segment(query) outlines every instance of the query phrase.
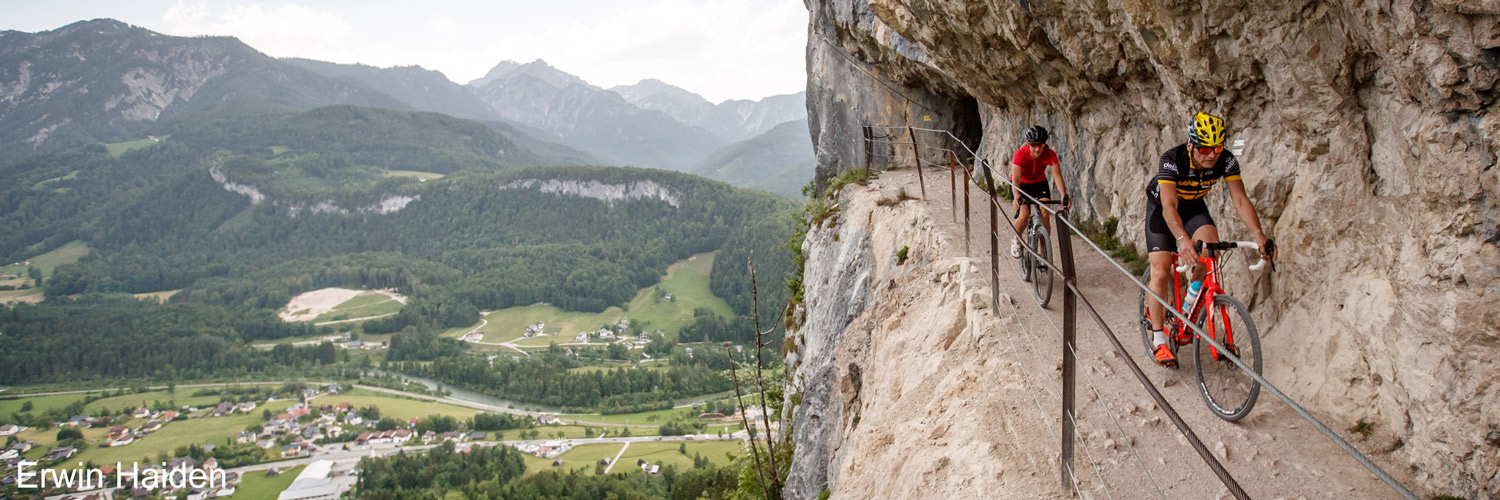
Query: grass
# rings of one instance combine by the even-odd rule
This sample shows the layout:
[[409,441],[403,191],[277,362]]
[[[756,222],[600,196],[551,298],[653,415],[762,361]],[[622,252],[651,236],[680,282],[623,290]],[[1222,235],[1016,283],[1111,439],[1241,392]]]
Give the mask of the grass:
[[679,408],[624,414],[611,414],[607,415],[589,414],[574,414],[562,415],[561,418],[568,419],[576,419],[615,424],[652,424],[659,425],[673,420],[677,417],[685,417],[686,422],[696,422],[701,420],[695,418],[702,412],[688,408]]
[[1353,434],[1359,434],[1363,439],[1367,440],[1373,432],[1375,424],[1363,418],[1360,418],[1355,425],[1350,427],[1348,431]]
[[[92,447],[75,456],[72,462],[92,462],[98,464],[128,463],[138,461],[144,458],[154,462],[158,451],[164,451],[170,455],[179,447],[206,444],[222,445],[247,428],[262,422],[262,410],[281,412],[291,405],[293,401],[285,400],[261,405],[248,414],[235,414],[224,417],[204,417],[166,423],[161,429],[126,446],[105,448],[99,446],[100,442],[91,442]],[[129,424],[136,427],[142,421],[133,421]]]
[[0,304],[28,303],[31,304],[39,303],[45,299],[44,292],[42,289],[34,289],[21,290],[0,291]]
[[[737,440],[713,440],[706,441],[632,443],[622,456],[614,472],[618,472],[620,467],[633,466],[639,460],[644,460],[648,463],[654,464],[660,461],[663,467],[675,465],[681,470],[691,468],[693,464],[693,456],[695,452],[709,459],[712,464],[725,465],[729,463],[726,453],[738,454],[743,453],[743,443]],[[687,452],[686,456],[678,450],[685,442]]]
[[1141,276],[1146,270],[1149,263],[1146,257],[1137,253],[1133,246],[1118,239],[1117,234],[1119,220],[1115,217],[1110,217],[1100,225],[1096,225],[1079,221],[1075,221],[1090,239],[1102,249],[1110,253],[1110,256],[1128,266],[1133,276]]
[[384,172],[384,177],[406,177],[431,180],[437,180],[446,176],[443,174],[416,171],[394,170]]
[[[15,435],[19,443],[29,441],[37,443],[37,448],[43,449],[42,454],[55,446],[57,442],[56,435],[63,428],[53,427],[43,429],[32,428]],[[81,428],[76,428],[81,431],[87,441],[92,441],[106,437],[108,433],[108,428]]]
[[[328,405],[336,406],[346,402],[356,407],[379,406],[382,417],[391,417],[405,421],[414,418],[423,418],[435,414],[455,417],[461,420],[472,418],[478,411],[474,409],[450,404],[401,398],[374,391],[355,389],[344,394],[321,396],[313,400],[313,406]],[[580,428],[579,435],[583,434]]]
[[20,412],[20,407],[29,400],[33,406],[31,413],[40,414],[52,409],[64,408],[74,402],[84,399],[85,394],[64,394],[59,395],[28,397],[13,399],[0,399],[0,423],[7,419],[11,414]]
[[158,402],[175,402],[174,408],[186,405],[200,408],[217,404],[221,401],[221,396],[190,396],[197,388],[179,388],[175,394],[170,394],[166,391],[153,391],[100,399],[85,405],[84,410],[86,414],[94,415],[105,409],[115,413],[127,408],[149,407]]
[[[601,443],[599,444],[584,444],[576,446],[559,456],[565,463],[560,468],[571,471],[572,470],[583,469],[586,475],[593,475],[596,465],[600,459],[608,458],[612,461],[624,445],[620,443]],[[549,461],[547,467],[552,468]]]
[[[30,258],[31,266],[36,267],[42,272],[44,279],[50,279],[55,268],[60,265],[75,263],[90,252],[90,247],[81,240],[75,240],[50,251]],[[0,267],[0,272],[13,275],[27,276],[27,265],[7,265]]]
[[[515,440],[522,439],[519,433],[523,430],[535,430],[540,433],[536,439],[573,439],[578,440],[591,438],[586,433],[585,426],[579,425],[559,425],[557,426],[538,426],[531,429],[511,430],[503,431],[505,440]],[[607,432],[607,436],[618,437],[622,435],[624,427],[595,426],[590,425],[594,430],[594,437],[599,437]],[[658,428],[630,428],[631,436],[655,436],[659,434]],[[599,421],[597,418],[585,418],[586,421]],[[561,438],[557,437],[558,432],[564,433]]]
[[[640,289],[625,309],[611,307],[600,313],[569,312],[551,305],[538,305],[514,307],[492,312],[484,317],[487,323],[480,331],[484,333],[486,342],[504,342],[519,339],[526,327],[541,321],[546,323],[544,333],[550,334],[516,342],[520,345],[544,346],[553,342],[561,344],[572,342],[574,335],[581,331],[593,331],[604,325],[612,325],[627,316],[648,331],[663,330],[673,340],[681,327],[691,322],[694,308],[707,307],[722,317],[731,318],[735,316],[726,302],[709,292],[709,274],[712,268],[715,253],[703,253],[670,265],[660,284],[656,286]],[[474,328],[448,330],[445,335],[457,336]],[[671,294],[675,299],[659,298],[656,293]]]
[[38,190],[45,189],[47,184],[68,180],[76,179],[79,171],[75,170],[68,174],[60,177],[57,177],[41,181],[33,185],[32,189]]
[[155,298],[157,300],[164,303],[177,293],[180,292],[180,288],[175,290],[170,290],[157,292],[132,294],[138,299],[143,299],[149,297]]
[[283,146],[271,146],[271,150],[273,155],[278,156],[288,151],[290,148]]
[[250,472],[245,474],[238,485],[235,494],[228,498],[236,500],[276,500],[281,492],[288,488],[305,466],[296,466],[283,472],[275,477],[266,477],[263,471]]
[[404,306],[399,302],[385,294],[372,293],[370,294],[357,296],[336,306],[328,312],[313,319],[315,323],[384,315],[398,312]]
[[155,139],[149,138],[144,138],[138,140],[104,144],[109,155],[114,158],[118,158],[127,152],[153,145],[170,136],[163,136]]

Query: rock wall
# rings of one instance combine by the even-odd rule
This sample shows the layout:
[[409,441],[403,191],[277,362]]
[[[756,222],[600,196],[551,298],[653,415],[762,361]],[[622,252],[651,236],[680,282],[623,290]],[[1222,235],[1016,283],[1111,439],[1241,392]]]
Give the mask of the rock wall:
[[544,180],[528,179],[508,183],[501,186],[501,189],[528,189],[536,186],[541,192],[579,196],[601,200],[612,204],[616,201],[630,199],[656,199],[667,203],[675,208],[679,208],[679,200],[671,190],[652,181],[633,182],[628,184],[606,184],[596,181],[581,182],[552,179]]
[[[820,185],[841,171],[865,166],[863,125],[895,125],[950,130],[988,160],[1005,166],[1023,128],[1037,122],[1051,128],[1081,218],[1119,217],[1123,238],[1140,246],[1145,204],[1143,191],[1161,151],[1185,141],[1184,124],[1199,109],[1225,116],[1242,150],[1246,185],[1268,234],[1282,245],[1278,274],[1253,277],[1238,271],[1227,276],[1235,294],[1250,303],[1268,345],[1265,375],[1340,430],[1361,419],[1372,421],[1412,470],[1416,489],[1492,497],[1500,487],[1496,455],[1500,448],[1500,249],[1500,169],[1496,169],[1500,119],[1494,111],[1500,80],[1500,1],[1223,2],[966,2],[951,0],[810,0],[808,117],[819,160]],[[1220,189],[1209,197],[1222,233],[1230,237],[1249,237]],[[911,161],[897,147],[877,145],[874,166]],[[912,132],[924,146],[962,150],[933,132]],[[808,324],[819,322],[819,301],[844,299],[808,293]],[[799,453],[815,443],[796,428]],[[809,255],[822,244],[809,238]]]

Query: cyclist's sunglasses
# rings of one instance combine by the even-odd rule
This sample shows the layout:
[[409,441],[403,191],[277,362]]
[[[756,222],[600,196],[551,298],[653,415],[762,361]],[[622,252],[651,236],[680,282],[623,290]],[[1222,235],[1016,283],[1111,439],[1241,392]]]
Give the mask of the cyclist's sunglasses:
[[1223,151],[1224,146],[1194,146],[1197,152],[1202,155],[1208,155],[1217,154]]
[[1027,145],[1034,148],[1042,147],[1046,147],[1046,143],[1034,143],[1028,142]]

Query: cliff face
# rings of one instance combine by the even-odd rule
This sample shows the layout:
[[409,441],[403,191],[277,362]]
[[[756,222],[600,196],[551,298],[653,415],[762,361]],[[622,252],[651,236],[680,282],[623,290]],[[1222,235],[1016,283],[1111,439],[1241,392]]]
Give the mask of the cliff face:
[[[1500,363],[1500,169],[1495,168],[1500,119],[1493,111],[1500,85],[1500,1],[1468,1],[1256,3],[1232,0],[1207,5],[1190,2],[993,2],[861,0],[810,0],[808,109],[820,181],[864,163],[861,125],[896,125],[951,130],[991,162],[1006,166],[1023,128],[1035,123],[1051,128],[1080,218],[1119,217],[1123,239],[1140,247],[1145,208],[1144,189],[1161,152],[1185,140],[1184,126],[1192,112],[1202,109],[1228,118],[1232,141],[1241,140],[1245,182],[1267,232],[1282,245],[1278,274],[1255,276],[1231,272],[1236,295],[1250,304],[1267,343],[1266,376],[1340,429],[1367,419],[1397,447],[1393,456],[1411,469],[1417,489],[1491,496],[1500,486],[1494,456],[1500,443]],[[1209,197],[1222,233],[1240,240],[1249,236],[1220,189]],[[801,454],[820,443],[795,421],[800,465],[832,458]],[[809,282],[807,322],[817,324],[822,301],[849,302],[840,296],[816,293]],[[841,341],[827,329],[803,328],[806,344]],[[932,133],[915,132],[919,143],[962,151]],[[823,361],[803,351],[804,374]],[[876,166],[900,150],[876,148]],[[810,237],[804,251],[814,256],[825,243]]]

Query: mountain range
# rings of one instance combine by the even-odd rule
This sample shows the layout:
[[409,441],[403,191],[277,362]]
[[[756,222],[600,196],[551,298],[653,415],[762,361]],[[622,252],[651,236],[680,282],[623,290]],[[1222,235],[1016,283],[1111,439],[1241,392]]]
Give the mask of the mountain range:
[[[510,141],[514,157],[534,155],[539,165],[585,164],[653,167],[693,172],[722,170],[732,164],[743,173],[716,178],[745,185],[774,179],[813,156],[811,146],[801,148],[759,136],[805,117],[804,93],[768,97],[759,101],[731,100],[716,105],[689,91],[653,79],[605,90],[539,60],[528,63],[502,61],[483,77],[460,86],[439,72],[413,66],[386,68],[267,56],[232,37],[171,37],[115,20],[99,19],[36,33],[0,31],[0,166],[36,153],[58,151],[83,144],[141,139],[169,124],[229,113],[287,113],[337,105],[439,113],[482,123]],[[796,153],[793,164],[762,165],[726,152],[785,159],[786,153],[760,154],[740,142],[749,141]],[[805,124],[800,139],[790,139],[798,144],[807,142]]]

